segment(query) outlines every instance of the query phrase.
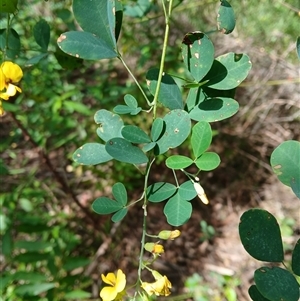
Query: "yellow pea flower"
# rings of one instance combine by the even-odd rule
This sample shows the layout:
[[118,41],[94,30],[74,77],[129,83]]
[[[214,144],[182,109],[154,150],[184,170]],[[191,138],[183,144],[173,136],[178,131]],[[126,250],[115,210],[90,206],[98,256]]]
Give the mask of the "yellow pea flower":
[[103,288],[100,293],[100,297],[101,297],[103,301],[111,301],[116,299],[120,299],[118,295],[119,295],[124,291],[126,284],[126,276],[123,272],[123,271],[119,269],[116,276],[114,273],[108,273],[106,276],[102,274],[101,277],[104,283],[111,285],[111,287],[109,286]]
[[[8,100],[10,96],[11,97],[14,96],[17,92],[17,91],[21,93],[22,92],[21,88],[16,85],[22,78],[23,76],[23,72],[19,65],[16,64],[8,61],[6,61],[1,64],[0,69],[0,99]],[[0,100],[0,115],[3,115],[4,111],[2,106],[2,102]]]
[[166,276],[162,276],[162,275],[155,271],[151,272],[156,280],[154,283],[142,282],[141,286],[146,292],[149,296],[153,295],[154,294],[157,296],[161,295],[162,296],[168,296],[171,294],[170,289],[171,287],[172,289],[172,285],[171,283]]

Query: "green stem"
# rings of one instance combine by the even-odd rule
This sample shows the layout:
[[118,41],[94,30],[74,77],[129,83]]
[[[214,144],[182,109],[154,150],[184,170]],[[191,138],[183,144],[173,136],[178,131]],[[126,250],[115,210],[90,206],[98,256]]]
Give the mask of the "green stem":
[[172,11],[173,0],[169,0],[169,3],[168,12],[167,12],[165,7],[164,0],[162,0],[162,3],[165,14],[165,19],[166,23],[164,39],[162,53],[158,78],[157,83],[156,89],[153,102],[153,108],[154,106],[153,113],[153,119],[157,118],[156,117],[157,104],[158,100],[158,96],[162,79],[166,54],[167,47],[169,35],[170,23],[170,19]]
[[148,105],[151,106],[151,102],[148,99],[144,91],[135,77],[126,63],[123,59],[120,53],[118,56],[118,57],[121,61],[124,66],[130,75],[133,79],[136,84],[140,90],[143,96],[147,102]]
[[149,174],[151,169],[151,167],[155,160],[155,158],[153,158],[151,162],[148,164],[146,173],[145,177],[144,186],[144,202],[142,207],[144,211],[143,220],[143,229],[142,227],[143,232],[142,233],[141,246],[139,258],[139,262],[138,277],[139,283],[141,280],[141,276],[142,268],[144,267],[143,263],[143,259],[145,242],[146,235],[147,217],[147,195],[146,190],[147,190]]

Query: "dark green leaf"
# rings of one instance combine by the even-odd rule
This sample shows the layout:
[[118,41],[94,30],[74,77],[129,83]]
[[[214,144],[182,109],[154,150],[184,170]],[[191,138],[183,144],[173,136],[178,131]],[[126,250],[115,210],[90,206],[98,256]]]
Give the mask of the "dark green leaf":
[[174,155],[168,158],[167,157],[166,163],[167,167],[173,169],[181,169],[185,168],[189,166],[193,163],[193,160],[188,157],[180,155]]
[[115,27],[114,0],[99,1],[97,0],[89,0],[88,2],[84,0],[73,0],[73,11],[76,19],[79,24],[83,30],[91,33],[95,35],[105,41],[108,46],[112,49],[114,49],[116,44],[115,35]]
[[106,197],[99,197],[94,201],[92,205],[92,209],[98,214],[104,215],[113,213],[119,210],[124,208],[123,204],[115,200],[110,199]]
[[16,12],[17,10],[18,0],[1,0],[0,3],[0,8],[1,13],[10,13],[12,14]]
[[83,267],[89,264],[91,261],[90,259],[81,257],[68,257],[62,267],[65,271],[71,271],[78,268]]
[[194,184],[190,180],[181,184],[178,190],[178,193],[181,199],[189,201],[193,199],[197,196],[197,193],[194,187]]
[[191,121],[189,117],[187,112],[182,110],[172,110],[162,119],[165,123],[166,127],[162,136],[157,142],[158,154],[163,154],[171,148],[174,148],[180,145],[185,141],[188,136],[190,132],[191,126]]
[[2,246],[1,251],[3,255],[7,256],[11,256],[13,248],[13,238],[11,234],[11,230],[9,229],[7,229],[7,230],[3,236],[1,242],[2,242]]
[[[158,100],[165,106],[171,110],[178,109],[183,109],[183,105],[182,94],[179,88],[174,80],[171,76],[167,74],[163,74],[159,92],[158,96]],[[146,76],[148,88],[152,95],[155,95],[155,93],[157,85],[157,81],[159,73],[159,69],[152,69],[148,71]]]
[[105,145],[98,143],[87,143],[82,146],[75,151],[73,155],[73,160],[78,163],[85,165],[94,165],[107,162],[113,159],[107,152],[105,148]]
[[124,124],[122,120],[119,115],[113,113],[107,110],[102,109],[102,110],[97,111],[94,117],[95,122],[100,126],[97,130],[97,134],[100,138],[106,142],[110,139],[113,138],[118,137],[122,137],[121,131]]
[[124,8],[124,13],[129,16],[132,17],[142,17],[146,15],[150,10],[153,4],[152,5],[152,1],[146,0],[139,0],[134,4],[136,5],[131,5],[127,4]]
[[180,226],[187,222],[190,219],[192,211],[192,207],[191,203],[186,201],[182,199],[178,193],[177,192],[174,196],[169,199],[164,208],[164,214],[166,215],[168,223],[173,226]]
[[55,283],[37,283],[33,284],[27,284],[16,287],[14,293],[19,296],[28,296],[26,295],[33,296],[37,296],[42,293],[47,291],[57,286],[57,284]]
[[[25,66],[31,66],[39,63],[40,61],[48,56],[48,53],[42,53],[38,55],[33,57],[30,59],[26,61]],[[68,57],[70,57],[69,55]]]
[[262,295],[258,290],[256,286],[257,285],[252,285],[249,289],[248,291],[249,295],[253,301],[269,301],[271,300],[267,299],[264,297]]
[[61,50],[68,54],[77,58],[89,60],[97,60],[113,58],[117,57],[118,55],[115,49],[113,48],[103,40],[88,32],[83,32],[72,31],[61,34],[57,42]]
[[283,247],[280,230],[279,226],[274,216],[267,211],[260,209],[250,209],[243,214],[240,221],[239,228],[239,233],[241,241],[246,251],[253,257],[258,260],[270,262],[281,262],[284,257],[283,251]]
[[172,184],[164,182],[159,182],[149,186],[147,189],[147,197],[149,201],[154,202],[160,202],[165,200],[172,196],[176,191],[177,188]]
[[298,37],[297,38],[296,45],[296,49],[297,55],[300,61],[300,36]]
[[[294,140],[290,140],[282,143],[272,152],[270,161],[272,168],[274,172],[282,183],[288,186],[292,186],[292,183],[296,183],[300,184],[300,142]],[[300,190],[299,186],[297,190]]]
[[54,54],[58,62],[64,69],[71,70],[78,69],[83,64],[83,60],[69,55],[64,52],[58,47],[56,47],[56,50]]
[[211,152],[204,152],[195,162],[196,166],[201,170],[208,171],[212,170],[218,167],[221,161],[220,162],[220,158],[217,153]]
[[43,51],[47,51],[50,39],[50,27],[48,23],[43,19],[42,19],[36,23],[33,29],[33,33],[36,43],[41,47]]
[[227,90],[232,89],[236,87],[247,77],[250,70],[252,66],[251,62],[248,56],[244,54],[227,53],[215,59],[211,69],[210,70],[203,80],[204,81],[209,81],[203,86],[206,86],[214,89]]
[[220,8],[219,9],[217,21],[218,25],[218,30],[225,34],[229,34],[230,33],[234,30],[235,26],[235,17],[234,12],[230,4],[225,0],[221,0]]
[[205,121],[201,121],[194,125],[192,129],[191,142],[193,151],[195,158],[197,158],[201,155],[207,150],[211,143],[212,139],[212,132],[211,127],[209,123]]
[[139,144],[143,143],[147,143],[151,142],[151,140],[147,134],[141,129],[138,127],[134,125],[123,126],[121,133],[124,138],[132,143]]
[[42,251],[48,249],[49,252],[53,247],[53,244],[49,242],[43,241],[31,241],[21,240],[17,241],[16,240],[14,247],[17,249],[24,249],[27,251]]
[[138,107],[138,103],[134,96],[130,95],[131,94],[127,94],[124,96],[124,100],[127,106],[131,108],[136,108]]
[[115,159],[122,162],[134,164],[140,164],[147,163],[148,159],[144,152],[139,148],[135,146],[134,146],[128,141],[122,138],[114,138],[107,141],[105,148],[108,154],[112,156]]
[[[207,98],[192,109],[189,113],[190,118],[196,121],[200,121],[213,122],[220,121],[228,118],[232,116],[237,113],[239,108],[239,104],[233,99],[224,97],[220,97],[216,98]],[[189,92],[195,94],[198,92],[194,89]]]
[[122,209],[118,211],[112,216],[111,220],[115,223],[119,222],[125,217],[128,212],[128,209],[126,208],[122,208]]
[[254,274],[254,278],[257,288],[262,295],[269,300],[276,301],[299,301],[299,285],[297,281],[293,275],[288,271],[278,267],[271,267],[273,268],[266,267],[262,267],[257,269]]
[[12,274],[12,278],[14,281],[18,281],[22,280],[28,282],[36,282],[47,281],[47,276],[44,274],[35,272],[25,271],[17,271],[16,273]]
[[21,45],[20,38],[17,32],[12,28],[11,28],[9,29],[8,30],[8,40],[6,33],[7,33],[6,29],[0,29],[0,48],[3,52],[5,50],[6,55],[8,58],[15,59],[18,57],[21,49]]
[[117,41],[119,37],[122,25],[123,15],[123,6],[121,2],[122,1],[116,1],[116,0],[114,1],[115,5],[115,40]]
[[184,62],[187,68],[193,77],[198,82],[202,80],[204,76],[208,73],[214,61],[214,47],[208,36],[201,32],[192,32],[187,34],[186,34],[182,42],[182,54]]
[[160,118],[156,118],[152,124],[151,132],[151,136],[153,141],[157,141],[161,136],[162,135],[165,123],[164,123],[163,119]]
[[292,269],[295,274],[299,276],[300,276],[300,240],[299,238],[294,248],[292,255]]
[[127,192],[125,186],[121,183],[115,183],[112,188],[112,193],[116,201],[124,206],[127,204]]
[[17,262],[32,263],[45,260],[50,260],[51,255],[50,255],[46,253],[31,252],[27,252],[18,255],[14,257],[14,260]]

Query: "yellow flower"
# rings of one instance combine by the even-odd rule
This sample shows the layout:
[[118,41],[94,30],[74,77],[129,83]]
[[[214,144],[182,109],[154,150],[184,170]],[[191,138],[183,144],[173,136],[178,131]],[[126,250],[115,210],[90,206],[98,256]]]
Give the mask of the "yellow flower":
[[[16,84],[20,81],[23,76],[23,74],[22,70],[19,65],[16,64],[8,61],[6,61],[1,64],[0,69],[0,99],[8,100],[9,98],[10,97],[15,95],[17,91],[21,93],[22,91],[19,87],[14,84]],[[2,103],[0,103],[0,114],[1,116],[4,112],[2,107]]]
[[107,284],[111,285],[112,287],[107,286],[102,289],[100,293],[100,297],[105,301],[111,301],[116,299],[118,295],[124,291],[126,284],[126,276],[120,268],[117,272],[117,276],[116,277],[114,273],[108,273],[107,276],[101,275],[102,280]]
[[154,254],[159,255],[163,253],[164,253],[164,249],[163,246],[158,243],[146,243],[145,245],[145,249],[150,252]]
[[171,294],[170,289],[172,287],[171,283],[166,276],[162,276],[162,275],[155,271],[151,272],[156,280],[154,283],[142,282],[141,286],[147,293],[150,296],[154,294],[157,296],[161,295],[162,296],[168,296]]

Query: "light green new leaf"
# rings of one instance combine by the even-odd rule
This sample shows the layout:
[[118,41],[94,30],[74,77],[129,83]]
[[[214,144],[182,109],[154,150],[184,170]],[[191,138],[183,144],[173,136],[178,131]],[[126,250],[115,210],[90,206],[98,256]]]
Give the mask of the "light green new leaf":
[[115,21],[114,4],[114,0],[104,0],[106,1],[92,0],[87,1],[85,0],[73,0],[73,11],[76,19],[79,24],[84,31],[89,32],[95,35],[105,42],[112,49],[114,49],[116,45],[115,34]]
[[104,109],[101,109],[95,113],[94,118],[95,122],[100,126],[97,129],[97,134],[100,138],[106,142],[107,141],[112,138],[118,137],[122,137],[121,131],[124,125],[123,121],[120,117],[120,116],[109,111]]
[[[196,121],[217,122],[228,118],[232,116],[238,112],[239,106],[238,102],[231,98],[225,97],[216,97],[212,98],[206,98],[192,109],[189,113],[190,118]],[[198,90],[192,89],[190,93],[196,94]]]
[[171,110],[163,119],[166,126],[162,136],[157,142],[157,150],[158,154],[163,154],[171,148],[174,148],[180,145],[185,141],[188,136],[190,132],[191,126],[191,121],[189,117],[187,112],[182,110]]
[[208,36],[203,33],[198,31],[199,32],[193,32],[186,34],[182,42],[182,52],[183,60],[187,68],[196,81],[201,81],[206,74],[207,74],[211,67],[213,63],[214,59],[214,47],[211,41]]
[[118,56],[118,54],[115,49],[110,46],[107,42],[99,38],[93,34],[88,32],[70,31],[65,33],[61,34],[57,41],[57,43],[61,50],[70,55],[79,58],[87,60],[98,60],[105,59],[114,58]]
[[229,90],[235,88],[247,77],[250,70],[252,66],[252,64],[248,56],[244,54],[227,53],[227,54],[222,55],[215,59],[213,64],[210,70],[203,80],[204,81],[209,81],[203,86],[206,86],[214,89],[225,90]]
[[160,202],[165,200],[172,196],[176,192],[177,188],[172,184],[164,182],[160,182],[150,185],[147,189],[147,197],[149,201],[154,202]]
[[299,301],[299,285],[297,281],[293,275],[288,271],[279,267],[261,267],[255,271],[254,275],[254,279],[257,287],[259,291],[263,296],[269,300],[280,301],[282,300],[287,301]]
[[143,143],[147,143],[151,142],[151,140],[147,134],[141,129],[137,126],[133,125],[128,125],[123,127],[121,133],[124,138],[132,143],[139,144]]
[[[273,171],[277,175],[279,180],[284,184],[292,188],[296,195],[300,198],[300,142],[294,140],[290,140],[282,143],[272,152],[270,161]],[[295,183],[294,187],[292,187],[294,182]]]
[[112,188],[112,193],[115,199],[124,206],[127,204],[127,192],[125,187],[122,183],[118,182],[119,183],[115,183]]
[[193,163],[193,160],[188,157],[180,155],[174,155],[172,156],[167,158],[167,159],[165,162],[168,168],[175,169],[181,169],[185,168],[189,166]]
[[128,141],[122,138],[116,137],[118,138],[113,138],[108,141],[107,142],[105,148],[108,154],[112,156],[115,159],[122,162],[134,164],[141,164],[146,163],[148,162],[148,158],[143,151],[139,148],[135,146],[134,146]]
[[217,22],[218,26],[218,30],[225,34],[229,34],[230,33],[234,30],[235,26],[235,17],[234,12],[230,4],[225,0],[221,0],[221,3],[219,8]]
[[116,200],[113,200],[109,198],[105,197],[99,197],[94,201],[92,205],[92,209],[98,214],[103,215],[110,214],[118,211],[124,208],[124,205],[120,202]]
[[213,152],[204,152],[200,157],[196,159],[195,163],[197,167],[201,170],[208,171],[212,170],[218,167],[221,161],[219,155]]
[[64,296],[65,299],[68,300],[78,300],[87,299],[91,298],[91,293],[81,290],[73,290],[73,291],[65,293]]
[[33,29],[33,33],[36,43],[41,47],[43,51],[47,51],[50,39],[50,27],[48,23],[43,19],[40,20],[40,21],[36,23]]
[[73,154],[73,160],[78,163],[85,165],[94,165],[107,162],[113,159],[112,156],[109,155],[105,149],[105,145],[98,143],[87,143],[82,146],[76,150]]
[[192,211],[192,207],[191,203],[186,201],[182,199],[178,193],[177,192],[174,196],[169,199],[164,208],[164,213],[167,218],[167,221],[170,225],[175,226],[180,226],[187,222],[190,219]]
[[190,180],[181,184],[179,188],[178,189],[178,193],[181,199],[189,201],[193,199],[197,196],[197,193],[194,187],[194,185],[191,180]]
[[[158,96],[158,100],[165,106],[171,110],[178,109],[183,109],[183,103],[182,94],[179,88],[173,78],[169,75],[165,73],[162,77],[162,79]],[[149,90],[154,97],[155,93],[157,85],[157,81],[159,73],[159,69],[152,69],[147,72],[146,79]]]
[[283,249],[283,245],[279,226],[274,216],[267,211],[260,209],[250,209],[244,213],[241,217],[239,227],[239,233],[241,241],[245,249],[250,255],[256,259],[261,261],[274,262],[279,262],[283,261],[284,257]]
[[212,141],[212,132],[211,127],[209,123],[205,121],[201,121],[194,125],[192,129],[191,142],[193,151],[195,158],[197,158],[201,155],[207,150],[210,145]]
[[27,284],[21,285],[17,287],[14,291],[14,293],[18,296],[38,296],[38,295],[47,291],[57,286],[57,284],[55,283],[51,283],[47,282],[43,283],[39,282],[41,283]]

